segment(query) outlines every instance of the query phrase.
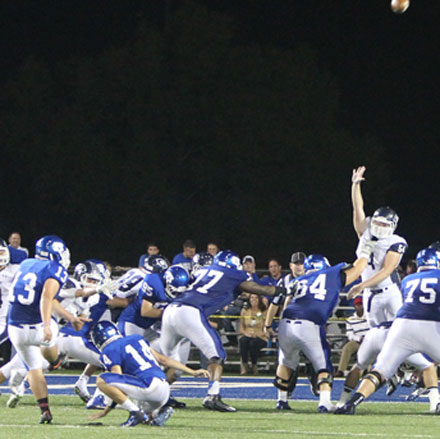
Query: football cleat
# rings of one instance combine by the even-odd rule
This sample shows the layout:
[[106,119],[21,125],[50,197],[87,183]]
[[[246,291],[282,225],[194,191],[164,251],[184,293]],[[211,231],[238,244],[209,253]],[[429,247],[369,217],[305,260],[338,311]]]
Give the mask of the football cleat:
[[86,405],[86,409],[93,410],[104,410],[106,407],[104,396],[102,394],[98,394],[98,395],[92,398],[88,401]]
[[148,419],[148,416],[141,410],[137,410],[139,411],[131,411],[130,410],[128,419],[124,423],[120,424],[120,426],[125,428],[129,427],[133,427],[139,424],[143,424],[147,423]]
[[204,400],[203,403],[203,407],[207,408],[208,409],[223,412],[236,412],[235,408],[224,403],[221,398],[220,395],[207,395]]
[[332,413],[337,409],[332,404],[328,405],[323,405],[325,404],[318,406],[318,413]]
[[10,408],[15,408],[18,404],[20,400],[22,397],[22,395],[15,393],[16,394],[11,394],[6,404],[7,407]]
[[158,414],[154,416],[152,420],[150,425],[155,426],[163,427],[173,413],[173,408],[169,406],[165,406],[160,409]]
[[277,401],[276,408],[278,410],[291,410],[291,408],[288,403],[287,401]]
[[87,388],[83,389],[78,385],[77,384],[74,388],[74,393],[78,395],[83,402],[87,404],[87,402],[93,397],[88,393]]
[[47,424],[51,423],[51,422],[53,418],[51,414],[50,410],[45,410],[42,414],[39,423],[42,424]]
[[355,406],[352,404],[346,404],[341,407],[335,409],[334,414],[339,414],[354,415],[355,413]]
[[60,353],[55,363],[51,363],[48,368],[48,372],[49,371],[57,370],[63,367],[66,363],[67,359],[67,355],[64,353]]
[[186,403],[179,401],[174,398],[170,396],[170,397],[166,404],[164,405],[174,408],[182,409],[186,408]]

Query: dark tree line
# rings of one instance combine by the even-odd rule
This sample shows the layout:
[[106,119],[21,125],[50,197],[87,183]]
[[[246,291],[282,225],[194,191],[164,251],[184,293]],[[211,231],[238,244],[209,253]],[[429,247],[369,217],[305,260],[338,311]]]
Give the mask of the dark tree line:
[[169,11],[165,25],[160,27],[146,18],[139,21],[133,37],[119,45],[113,44],[95,56],[77,56],[55,63],[36,57],[28,57],[15,76],[0,86],[0,137],[3,147],[3,177],[1,231],[3,236],[13,229],[22,230],[27,245],[42,234],[59,233],[71,248],[74,261],[89,257],[99,257],[121,264],[134,264],[148,240],[156,240],[169,257],[178,252],[184,239],[191,237],[202,247],[211,239],[240,252],[255,254],[259,266],[271,255],[279,255],[285,264],[292,251],[323,252],[333,261],[351,259],[356,242],[351,223],[350,185],[351,169],[362,163],[368,167],[367,206],[386,203],[389,193],[395,188],[389,180],[381,144],[373,137],[361,138],[342,125],[338,83],[321,62],[313,48],[305,44],[297,44],[294,50],[237,42],[235,25],[230,18],[209,10],[197,2],[182,2],[180,7]]

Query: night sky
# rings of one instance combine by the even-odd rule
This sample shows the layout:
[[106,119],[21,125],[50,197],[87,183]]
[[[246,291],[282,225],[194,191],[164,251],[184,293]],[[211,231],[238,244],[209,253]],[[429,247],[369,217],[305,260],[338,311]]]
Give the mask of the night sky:
[[[414,0],[404,15],[392,14],[388,1],[308,0],[205,0],[183,1],[5,0],[0,3],[0,47],[2,58],[0,74],[1,126],[4,177],[0,236],[7,237],[14,229],[22,232],[25,247],[33,248],[33,241],[45,233],[58,233],[70,246],[74,263],[85,257],[98,257],[119,264],[135,264],[148,241],[157,241],[171,259],[186,238],[194,239],[202,249],[210,239],[244,254],[254,254],[260,268],[270,256],[280,257],[285,267],[292,251],[323,252],[334,262],[352,259],[356,241],[351,222],[350,183],[352,167],[367,164],[367,180],[363,186],[367,215],[382,204],[391,205],[400,215],[399,231],[410,243],[407,259],[439,237],[440,212],[437,207],[440,124],[439,1]],[[326,78],[330,96],[321,101],[310,86],[317,117],[299,112],[292,134],[264,139],[264,129],[241,132],[253,115],[238,122],[239,101],[246,100],[276,133],[287,129],[280,122],[278,131],[273,128],[284,107],[283,93],[253,100],[252,91],[235,96],[230,79],[223,78],[238,65],[219,71],[217,79],[231,88],[228,106],[217,99],[195,99],[193,94],[210,96],[202,84],[185,97],[188,108],[204,104],[209,111],[198,109],[207,119],[191,126],[191,117],[170,129],[172,117],[157,116],[153,107],[144,134],[149,142],[136,144],[141,135],[134,133],[134,123],[122,121],[137,113],[133,108],[121,110],[125,92],[134,103],[129,85],[139,82],[160,103],[160,114],[178,114],[176,98],[160,99],[162,83],[150,70],[159,66],[172,80],[189,74],[197,78],[196,63],[166,65],[173,43],[196,40],[183,48],[203,66],[210,63],[215,54],[204,46],[200,23],[206,17],[215,29],[231,32],[224,55],[242,49],[241,63],[247,55],[261,53],[262,66],[268,53],[288,57],[304,46],[310,55],[301,55],[299,65],[309,59],[317,77]],[[121,126],[111,122],[81,129],[82,146],[64,146],[62,133],[77,133],[91,118],[83,114],[84,96],[77,90],[100,90],[100,79],[120,100],[105,107],[113,122],[121,111]],[[166,42],[151,50],[150,63],[137,71],[135,57],[143,36],[152,30]],[[316,142],[315,131],[324,133],[320,119],[331,113],[327,126],[334,140]],[[40,82],[37,71],[48,71],[54,79],[33,95]],[[23,112],[35,107],[36,122],[28,118],[14,124]],[[103,107],[90,97],[92,115],[102,112]],[[53,122],[43,114],[52,105]],[[254,55],[249,55],[248,66],[258,65]],[[160,145],[153,152],[144,150],[154,143]],[[44,132],[40,140],[33,141],[35,132]],[[98,73],[90,73],[95,59]],[[27,102],[23,84],[29,84]],[[134,62],[124,71],[124,61]],[[226,41],[215,34],[220,46]],[[215,123],[217,128],[203,129]],[[243,77],[250,73],[243,67]]]

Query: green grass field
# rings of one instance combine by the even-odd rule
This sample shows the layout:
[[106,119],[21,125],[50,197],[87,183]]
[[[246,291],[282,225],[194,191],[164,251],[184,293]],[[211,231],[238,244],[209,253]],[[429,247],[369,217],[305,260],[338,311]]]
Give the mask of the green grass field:
[[51,425],[39,425],[39,410],[31,396],[25,396],[16,409],[6,409],[7,394],[0,397],[0,439],[7,439],[83,439],[116,439],[146,437],[181,439],[213,439],[290,438],[294,437],[311,439],[342,438],[438,438],[440,434],[440,417],[427,413],[428,404],[404,403],[363,403],[355,416],[345,416],[316,414],[317,402],[291,402],[292,412],[278,412],[273,408],[275,403],[267,401],[239,400],[233,402],[239,411],[235,413],[221,413],[209,411],[201,407],[201,400],[193,399],[186,399],[187,409],[175,411],[165,427],[161,428],[142,425],[127,429],[120,428],[119,424],[127,419],[126,411],[115,410],[102,420],[103,426],[87,426],[90,412],[86,411],[78,398],[73,396],[54,396],[50,398],[54,420]]

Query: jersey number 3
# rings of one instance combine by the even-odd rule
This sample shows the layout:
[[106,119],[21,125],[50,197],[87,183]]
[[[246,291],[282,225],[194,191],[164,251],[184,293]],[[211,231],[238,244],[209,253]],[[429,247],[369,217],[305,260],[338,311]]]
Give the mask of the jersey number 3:
[[[21,277],[22,272],[18,272],[12,285],[11,285],[8,298],[10,303],[17,301],[23,305],[29,305],[33,303],[35,296],[35,288],[37,281],[37,275],[30,272],[24,275],[22,279],[24,284],[23,290],[15,292],[15,286],[17,282]],[[27,294],[23,293],[26,292]]]

